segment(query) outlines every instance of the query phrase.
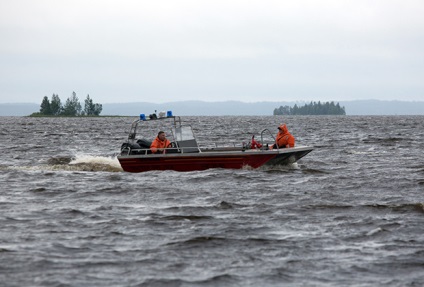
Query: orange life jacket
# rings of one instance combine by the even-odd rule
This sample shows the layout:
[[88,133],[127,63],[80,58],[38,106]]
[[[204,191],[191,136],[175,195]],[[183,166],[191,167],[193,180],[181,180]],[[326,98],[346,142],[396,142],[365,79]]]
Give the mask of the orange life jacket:
[[279,131],[276,138],[276,142],[279,148],[280,147],[294,147],[295,145],[295,140],[294,136],[290,134],[287,128],[286,124],[281,124],[279,127]]
[[[170,147],[171,145],[170,141],[167,139],[166,139],[163,141],[161,141],[157,136],[154,141],[152,143],[150,147],[152,153],[155,153],[159,150],[157,149],[162,149]],[[165,154],[165,151],[164,152]]]

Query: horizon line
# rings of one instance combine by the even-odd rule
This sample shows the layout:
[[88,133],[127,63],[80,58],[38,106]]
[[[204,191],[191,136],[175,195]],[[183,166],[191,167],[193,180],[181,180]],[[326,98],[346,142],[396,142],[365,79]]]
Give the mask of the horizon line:
[[[319,102],[351,102],[368,101],[391,102],[410,102],[408,103],[420,102],[418,103],[424,102],[424,100],[398,100],[400,99],[392,100],[370,99],[357,99],[353,100],[293,100],[271,101],[265,101],[247,102],[240,100],[213,101],[197,100],[181,100],[162,102],[135,101],[123,102],[107,102],[101,104],[127,104],[140,103],[159,104],[163,104],[183,102],[191,102],[214,103],[221,103],[236,102],[248,104],[263,103],[274,103],[291,102],[295,103],[300,102],[300,103]],[[4,103],[0,102],[0,105],[15,104],[40,104],[35,102],[6,102]]]

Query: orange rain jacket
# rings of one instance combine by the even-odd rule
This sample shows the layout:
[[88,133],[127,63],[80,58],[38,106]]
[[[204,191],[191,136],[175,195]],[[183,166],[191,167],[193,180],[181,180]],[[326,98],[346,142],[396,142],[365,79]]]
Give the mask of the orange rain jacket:
[[295,145],[295,140],[294,136],[290,134],[287,128],[286,124],[282,124],[278,127],[279,131],[276,138],[276,142],[278,146],[278,147],[282,148],[289,147],[294,147]]
[[262,146],[262,144],[258,142],[254,139],[254,135],[252,136],[251,145],[251,149],[261,148]]
[[[154,141],[152,143],[150,147],[152,153],[155,153],[159,150],[157,149],[169,148],[171,145],[170,141],[167,139],[166,139],[163,141],[161,141],[157,136]],[[164,152],[162,153],[165,153],[165,149]]]

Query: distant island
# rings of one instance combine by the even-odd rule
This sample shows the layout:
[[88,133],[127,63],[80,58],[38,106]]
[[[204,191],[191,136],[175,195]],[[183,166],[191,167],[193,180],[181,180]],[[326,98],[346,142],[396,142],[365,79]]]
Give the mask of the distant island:
[[56,116],[72,116],[70,117],[79,116],[99,116],[102,111],[102,105],[97,103],[93,103],[93,101],[88,94],[84,104],[85,104],[83,109],[75,92],[73,92],[71,96],[66,100],[65,105],[62,106],[61,100],[57,94],[53,94],[50,102],[47,96],[44,97],[40,106],[40,111],[31,114],[30,117]]
[[306,105],[298,107],[296,103],[293,107],[287,106],[281,106],[273,110],[273,115],[346,115],[345,108],[341,107],[339,103],[335,104],[334,102],[328,102],[322,103],[319,101],[317,102],[309,102],[311,103]]

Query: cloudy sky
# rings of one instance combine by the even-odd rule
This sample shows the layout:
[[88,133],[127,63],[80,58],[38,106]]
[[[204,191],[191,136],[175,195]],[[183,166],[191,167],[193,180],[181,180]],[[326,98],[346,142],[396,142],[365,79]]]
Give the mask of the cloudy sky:
[[145,101],[158,103],[183,100],[198,100],[211,101],[238,100],[246,102],[269,101],[339,101],[361,99],[424,100],[424,0],[324,0],[316,1],[296,0],[166,0],[162,1],[126,0],[12,0],[0,0],[0,103],[32,102],[39,103],[43,97],[58,93],[63,102],[74,90],[82,101],[89,94],[93,101],[103,103]]

